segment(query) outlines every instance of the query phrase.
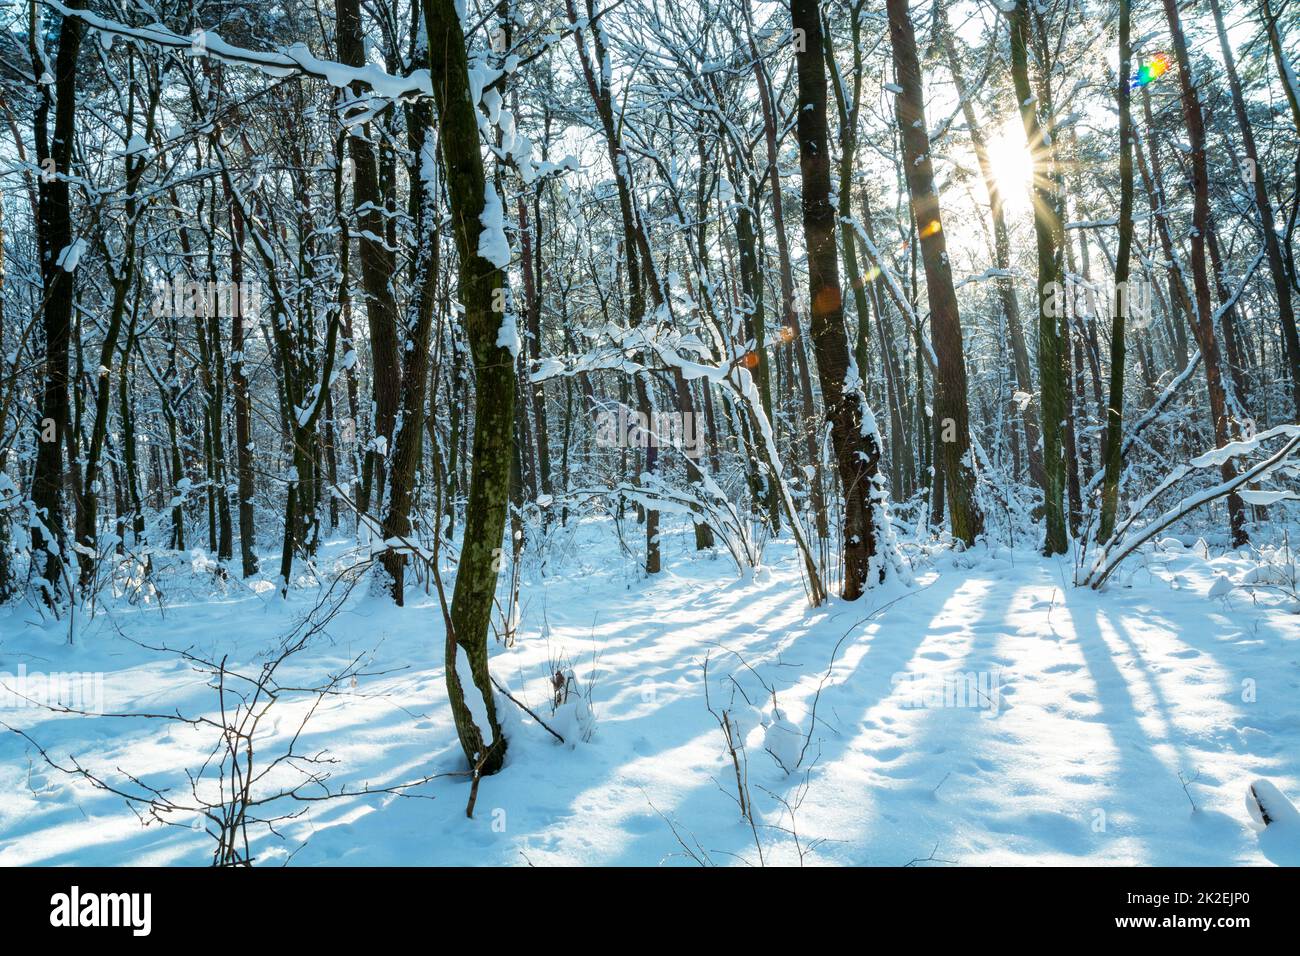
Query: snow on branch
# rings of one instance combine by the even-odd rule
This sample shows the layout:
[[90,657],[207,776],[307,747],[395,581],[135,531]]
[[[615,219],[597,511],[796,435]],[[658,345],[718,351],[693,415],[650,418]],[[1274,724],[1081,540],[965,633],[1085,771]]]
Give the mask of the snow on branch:
[[670,328],[652,330],[647,327],[623,328],[610,324],[600,331],[609,338],[615,349],[594,350],[569,365],[555,358],[542,361],[529,377],[533,382],[599,368],[614,369],[635,373],[644,367],[629,357],[640,353],[656,355],[664,366],[679,371],[686,381],[701,379],[720,388],[737,408],[744,410],[756,434],[753,450],[757,458],[764,463],[791,525],[791,530],[802,557],[811,603],[816,607],[823,602],[827,593],[816,565],[811,547],[800,523],[798,510],[785,478],[774,431],[763,407],[756,382],[739,355],[724,365],[713,365],[687,358],[683,353],[690,352],[702,359],[708,351],[696,336],[683,334]]
[[[1125,460],[1142,433],[1155,421],[1159,418],[1173,398],[1187,381],[1191,379],[1202,361],[1202,354],[1198,349],[1190,356],[1186,367],[1166,385],[1151,407],[1140,417],[1125,436],[1121,446],[1121,459]],[[1090,480],[1084,492],[1084,498],[1090,499],[1104,477],[1104,470],[1098,470]]]
[[[1136,505],[1128,517],[1101,548],[1087,573],[1077,582],[1098,589],[1124,559],[1156,534],[1194,510],[1236,492],[1245,485],[1254,485],[1293,465],[1300,446],[1300,424],[1285,424],[1262,432],[1247,440],[1232,442],[1197,457],[1178,468]],[[1281,447],[1230,479],[1186,497],[1140,528],[1131,530],[1137,518],[1162,494],[1196,473],[1221,467],[1225,462],[1259,453],[1264,444],[1275,439],[1282,439]],[[1264,504],[1297,498],[1294,492],[1251,489],[1239,493],[1253,504]]]
[[200,30],[189,36],[177,33],[159,23],[135,27],[82,10],[70,8],[57,0],[39,0],[46,6],[66,17],[77,19],[98,32],[136,40],[159,47],[189,51],[192,56],[212,58],[224,62],[253,67],[270,76],[283,77],[299,74],[319,78],[336,87],[345,88],[357,83],[367,86],[376,96],[393,100],[433,96],[428,70],[422,68],[404,76],[395,76],[374,65],[355,67],[315,56],[304,44],[296,43],[276,52],[253,50],[228,43],[213,31]]

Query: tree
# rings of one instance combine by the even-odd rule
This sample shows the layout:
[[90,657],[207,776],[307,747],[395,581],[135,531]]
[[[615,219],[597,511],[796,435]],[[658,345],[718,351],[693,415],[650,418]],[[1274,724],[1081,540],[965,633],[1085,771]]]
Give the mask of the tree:
[[[652,275],[654,266],[645,237],[638,224],[634,206],[630,159],[623,147],[614,111],[611,77],[608,71],[609,55],[600,29],[590,31],[593,49],[589,53],[584,29],[580,26],[575,0],[566,0],[569,20],[574,26],[573,33],[586,85],[599,120],[616,186],[627,280],[627,322],[633,328],[639,327],[646,318],[646,285],[650,286],[658,295],[658,284]],[[661,569],[658,510],[648,506],[645,510],[646,544],[645,572],[656,575]],[[653,421],[653,406],[645,374],[636,374],[634,384],[639,412],[644,421]],[[645,449],[646,471],[652,475],[656,470],[658,451],[656,441],[650,440]],[[594,4],[589,4],[587,22],[594,14]],[[598,73],[594,62],[601,65]]]
[[1048,555],[1066,552],[1067,536],[1064,506],[1065,464],[1062,436],[1065,416],[1066,377],[1058,311],[1061,293],[1063,228],[1059,183],[1056,170],[1050,111],[1045,122],[1039,115],[1039,98],[1031,88],[1028,67],[1028,52],[1031,42],[1029,0],[1018,0],[1011,16],[1011,70],[1020,113],[1032,159],[1032,194],[1037,257],[1037,292],[1039,305],[1038,342],[1039,383],[1041,392],[1046,532],[1043,551]]
[[[36,150],[45,174],[40,177],[38,230],[40,263],[45,302],[43,320],[45,344],[44,377],[40,411],[36,465],[32,481],[32,498],[37,521],[33,523],[33,554],[46,553],[43,572],[46,600],[54,604],[63,590],[64,560],[63,447],[75,440],[69,432],[68,372],[77,252],[74,248],[69,184],[76,122],[77,59],[85,29],[82,21],[72,16],[62,17],[53,76],[53,104],[48,83],[40,85],[35,121]],[[32,5],[32,64],[37,77],[49,72],[37,49],[34,37],[41,27]],[[55,111],[52,137],[48,125],[51,105]],[[83,0],[70,0],[68,9],[81,9]]]
[[1131,0],[1119,0],[1119,66],[1116,90],[1120,137],[1119,169],[1121,190],[1118,223],[1119,240],[1115,263],[1115,292],[1111,337],[1109,400],[1106,409],[1106,439],[1104,447],[1104,474],[1097,537],[1100,542],[1108,540],[1114,528],[1122,464],[1122,434],[1126,348],[1126,326],[1131,298],[1128,287],[1130,271],[1130,254],[1133,232],[1133,142],[1134,130],[1131,118],[1130,76],[1132,68],[1131,21]]
[[[407,105],[407,123],[411,160],[408,173],[416,187],[411,190],[410,209],[416,232],[416,253],[413,274],[414,293],[404,323],[408,345],[404,352],[404,365],[401,376],[400,426],[396,426],[389,492],[382,527],[383,540],[404,539],[411,529],[410,517],[416,471],[422,457],[432,334],[441,247],[439,185],[434,174],[433,113],[428,99]],[[399,606],[404,604],[406,552],[388,548],[381,557],[393,599]],[[428,59],[423,36],[417,35],[416,60]]]
[[[953,33],[947,22],[945,7],[939,5],[936,9],[936,28],[941,30],[942,41],[973,147],[989,199],[989,209],[993,230],[994,265],[1000,274],[995,283],[1005,316],[1012,350],[1017,387],[1025,396],[1033,396],[1034,389],[1019,303],[1012,278],[1009,274],[1011,245],[1006,219],[1004,197],[987,148],[987,135],[976,113],[974,95],[965,78]],[[1032,481],[1041,488],[1045,485],[1037,405],[1032,401],[1022,401],[1019,406],[1023,424],[1029,475]]]
[[[353,204],[359,227],[359,253],[372,359],[371,371],[374,407],[373,443],[367,448],[359,504],[362,513],[368,510],[373,489],[377,511],[382,511],[387,457],[393,450],[393,432],[400,399],[401,360],[398,345],[398,309],[392,286],[396,266],[395,257],[384,240],[388,232],[376,155],[364,122],[351,125],[348,147],[353,173]],[[367,64],[359,0],[335,0],[337,50],[340,62],[359,69]],[[354,97],[363,89],[359,82],[348,87]]]
[[820,11],[816,0],[792,0],[791,11],[795,31],[801,31],[805,42],[796,46],[799,107],[797,125],[801,169],[803,221],[808,265],[811,332],[826,418],[830,421],[832,445],[840,477],[843,501],[843,599],[854,600],[883,573],[878,555],[885,530],[881,525],[883,482],[880,473],[881,446],[874,419],[866,405],[861,380],[849,380],[850,361],[838,267],[835,207],[831,200],[829,136],[827,125],[827,90]]
[[1259,218],[1262,235],[1278,305],[1278,317],[1288,357],[1296,419],[1300,422],[1300,344],[1293,302],[1293,292],[1276,229],[1273,206],[1268,194],[1266,180],[1262,170],[1252,124],[1248,115],[1241,83],[1218,0],[1209,0],[1227,73],[1234,112],[1241,134],[1246,160],[1249,164],[1247,177],[1252,188],[1252,196]]
[[935,182],[916,43],[906,0],[889,0],[887,6],[897,85],[901,88],[894,97],[912,213],[918,232],[930,311],[933,347],[937,357],[936,412],[947,497],[953,536],[969,545],[984,531],[983,513],[974,498],[975,480],[970,439],[966,370],[959,313]]
[[[241,308],[232,319],[230,371],[232,385],[235,423],[238,514],[242,576],[249,577],[259,572],[259,561],[255,551],[256,528],[253,501],[255,490],[251,398],[246,366],[244,316]],[[224,196],[229,207],[231,238],[231,281],[235,288],[242,288],[244,276],[244,229],[239,207],[232,202],[229,187],[223,182]]]
[[[1211,310],[1211,294],[1206,259],[1206,235],[1209,229],[1209,190],[1204,119],[1198,91],[1193,80],[1185,35],[1175,0],[1163,0],[1179,73],[1179,84],[1184,120],[1190,143],[1191,175],[1193,198],[1193,213],[1190,240],[1190,255],[1193,284],[1193,330],[1204,359],[1206,380],[1216,447],[1223,448],[1231,439],[1228,406],[1215,319]],[[1244,503],[1235,491],[1227,497],[1231,538],[1234,548],[1248,543]],[[1232,459],[1225,458],[1221,467],[1224,482],[1230,482],[1237,476],[1236,466]]]
[[[515,370],[512,352],[499,342],[505,301],[502,263],[485,257],[482,237],[489,185],[483,167],[463,31],[454,0],[424,0],[430,72],[439,124],[439,143],[459,264],[458,289],[475,369],[476,414],[471,472],[460,561],[452,599],[446,645],[446,680],[458,736],[469,765],[484,776],[500,770],[508,744],[499,723],[488,667],[487,640],[493,608],[509,492],[515,395]],[[500,229],[501,199],[494,196],[495,228]],[[481,707],[468,702],[470,694],[480,698]],[[460,654],[464,654],[467,668],[460,667]],[[476,715],[488,724],[480,728]]]

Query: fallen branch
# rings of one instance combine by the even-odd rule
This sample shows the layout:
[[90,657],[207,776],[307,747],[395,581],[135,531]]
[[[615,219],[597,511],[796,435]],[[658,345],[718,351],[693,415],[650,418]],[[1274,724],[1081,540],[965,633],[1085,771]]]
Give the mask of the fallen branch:
[[[1139,503],[1103,546],[1088,573],[1078,583],[1099,589],[1123,560],[1156,534],[1196,509],[1233,493],[1243,486],[1260,482],[1287,464],[1300,446],[1300,425],[1282,425],[1261,433],[1248,441],[1234,442],[1209,452],[1178,468]],[[1185,498],[1140,529],[1129,533],[1136,519],[1161,495],[1185,479],[1201,471],[1221,466],[1225,461],[1247,455],[1257,450],[1262,442],[1285,436],[1284,444],[1270,456],[1241,472],[1231,479]]]

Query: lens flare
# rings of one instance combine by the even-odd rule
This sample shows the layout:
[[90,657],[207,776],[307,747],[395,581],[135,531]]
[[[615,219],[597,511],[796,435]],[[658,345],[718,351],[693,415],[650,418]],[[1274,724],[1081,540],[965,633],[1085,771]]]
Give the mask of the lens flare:
[[1146,62],[1140,65],[1134,74],[1129,88],[1133,89],[1146,86],[1158,79],[1169,70],[1171,63],[1167,54],[1161,53],[1156,55]]

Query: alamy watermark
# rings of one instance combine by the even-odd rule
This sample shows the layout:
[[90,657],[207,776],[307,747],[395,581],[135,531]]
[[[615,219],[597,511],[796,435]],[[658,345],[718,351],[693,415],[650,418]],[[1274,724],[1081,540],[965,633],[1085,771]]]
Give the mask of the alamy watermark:
[[78,885],[72,885],[68,892],[53,894],[50,899],[51,912],[49,918],[50,925],[57,928],[100,927],[118,927],[129,928],[135,937],[149,936],[151,932],[152,893],[146,892],[83,892]]
[[595,414],[596,443],[606,447],[628,448],[679,447],[688,458],[697,459],[705,452],[704,431],[697,416],[690,413],[656,411],[649,415],[621,406],[617,410],[603,409]]
[[1153,315],[1153,297],[1151,283],[1142,277],[1124,282],[1103,281],[1094,283],[1086,283],[1073,280],[1047,283],[1043,286],[1043,307],[1046,314],[1055,317],[1111,317],[1117,301],[1121,311],[1137,324],[1149,321]]
[[891,687],[902,696],[901,706],[905,709],[963,708],[981,710],[990,718],[996,717],[1000,710],[1002,678],[1001,668],[987,671],[897,672],[891,676]]
[[28,672],[25,664],[19,664],[17,675],[7,672],[0,672],[0,709],[35,707],[65,709],[84,713],[103,714],[105,710],[104,697],[104,676],[102,672]]
[[261,312],[261,283],[246,280],[239,283],[224,281],[197,282],[178,276],[171,281],[159,280],[154,283],[152,314],[156,317],[166,316],[175,318],[186,317],[256,318]]

